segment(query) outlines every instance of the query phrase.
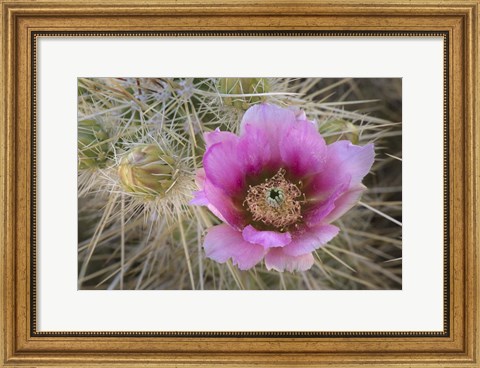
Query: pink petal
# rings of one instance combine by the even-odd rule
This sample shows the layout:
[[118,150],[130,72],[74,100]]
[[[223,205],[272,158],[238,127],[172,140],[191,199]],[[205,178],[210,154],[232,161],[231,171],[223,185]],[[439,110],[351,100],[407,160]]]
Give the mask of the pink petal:
[[240,135],[243,135],[245,131],[245,127],[247,124],[259,127],[273,134],[277,133],[279,128],[288,127],[296,122],[296,113],[292,110],[279,107],[279,106],[264,103],[250,107],[245,113],[241,122],[240,129]]
[[235,195],[244,189],[245,183],[245,175],[238,153],[238,140],[233,141],[233,140],[213,144],[206,152],[203,158],[203,163],[207,179],[217,186],[230,195]]
[[225,224],[212,227],[208,231],[204,243],[204,247],[207,257],[220,263],[224,263],[231,258],[234,265],[237,265],[239,269],[243,270],[250,269],[262,260],[265,252],[263,247],[261,246],[249,243],[243,240],[241,233]]
[[331,168],[328,161],[323,171],[315,174],[315,175],[304,181],[304,191],[307,197],[311,201],[315,201],[319,202],[324,201],[332,194],[338,190],[338,188],[342,187],[346,190],[350,184],[350,176],[343,172],[340,172]]
[[268,133],[264,130],[254,126],[247,125],[245,128],[245,133],[240,139],[238,147],[238,158],[241,162],[243,166],[243,171],[248,175],[257,175],[267,168],[271,166],[272,160],[271,146]]
[[299,179],[305,176],[313,173],[317,173],[323,170],[326,159],[327,151],[325,142],[323,138],[318,132],[314,124],[307,121],[299,121],[294,125],[290,126],[283,136],[280,143],[280,151],[283,162],[291,175]]
[[217,143],[224,142],[235,141],[239,138],[234,134],[230,132],[222,131],[220,131],[218,127],[215,131],[206,133],[205,132],[204,137],[205,141],[207,150],[213,145]]
[[282,148],[280,143],[287,129],[296,123],[297,119],[295,111],[274,105],[266,104],[259,104],[251,107],[244,114],[240,127],[240,136],[247,134],[248,127],[251,127],[264,131],[269,141],[272,161],[278,165],[281,161],[281,152]]
[[339,141],[327,146],[327,159],[323,171],[309,180],[305,182],[305,192],[308,199],[316,198],[323,200],[338,187],[349,181],[349,186],[346,190],[351,188],[359,184],[370,169],[374,160],[374,155],[373,144],[363,146],[356,146],[347,140]]
[[282,248],[271,248],[265,256],[265,263],[268,270],[273,269],[280,272],[287,271],[291,272],[296,271],[305,271],[310,269],[314,263],[314,259],[311,253],[298,256],[290,256],[285,254]]
[[243,228],[244,222],[244,212],[243,208],[238,208],[235,204],[231,196],[228,195],[221,189],[212,184],[209,180],[206,180],[204,184],[204,190],[205,196],[209,203],[208,208],[219,218],[233,227],[237,229]]
[[[223,222],[230,224],[234,222],[232,221],[228,222],[225,218],[217,208],[210,204],[208,204],[207,207],[215,216]],[[235,224],[235,228],[237,228],[240,226],[236,225]]]
[[204,191],[203,190],[201,191],[197,191],[193,192],[194,198],[188,203],[191,205],[203,206],[207,206],[209,203]]
[[203,190],[204,184],[204,182],[206,179],[205,169],[201,168],[197,170],[195,177],[195,181],[197,185],[200,190]]
[[[316,225],[320,223],[326,223],[325,219],[328,214],[334,210],[335,206],[335,202],[344,192],[348,190],[349,185],[349,181],[344,182],[340,182],[334,190],[329,189],[325,191],[326,198],[315,203],[311,205],[309,209],[305,211],[304,216],[306,224],[311,227]],[[310,201],[313,197],[309,197]]]
[[283,233],[272,231],[260,231],[256,229],[253,226],[249,225],[243,229],[242,233],[243,239],[253,244],[257,244],[261,245],[266,248],[277,247],[282,247],[290,243],[292,239],[291,234],[287,232]]
[[374,161],[374,145],[370,144],[362,146],[353,145],[350,141],[342,140],[332,144],[327,147],[328,153],[328,169],[335,170],[339,173],[343,173],[348,174],[351,178],[351,185],[355,185],[361,182],[364,177],[370,170]]
[[297,237],[294,233],[293,237],[292,242],[283,248],[284,254],[291,256],[298,256],[311,253],[313,251],[324,245],[338,234],[339,228],[335,226],[331,225],[321,225],[311,228],[307,228],[301,235],[300,233]]
[[[205,191],[197,191],[193,193],[195,197],[188,203],[191,205],[201,206],[205,206],[218,218],[222,221],[228,223],[232,226],[239,228],[241,224],[240,216],[238,214],[239,220],[237,221],[237,214],[231,214],[230,219],[230,222],[226,220],[224,216],[220,212],[220,211],[209,202],[207,197]],[[227,214],[230,214],[228,211]]]
[[369,171],[374,161],[374,154],[373,143],[362,147],[351,144],[348,140],[339,141],[327,146],[328,153],[325,168],[322,172],[314,176],[306,185],[305,192],[309,200],[318,203],[306,211],[306,221],[309,226],[317,224],[320,222],[326,223],[336,220],[352,207],[358,200],[362,192],[360,185],[363,178]]
[[326,223],[329,223],[334,221],[339,218],[348,211],[356,204],[357,204],[362,193],[367,189],[363,184],[358,184],[351,188],[346,192],[342,194],[339,198],[335,200],[334,204],[335,208],[322,220]]
[[190,205],[207,206],[210,211],[218,218],[222,221],[239,228],[243,222],[243,217],[241,211],[237,211],[231,199],[225,196],[225,194],[220,190],[209,184],[209,191],[210,195],[217,204],[226,214],[229,219],[228,221],[214,205],[212,205],[208,199],[206,190],[204,188],[206,179],[205,174],[205,170],[202,168],[197,170],[195,181],[197,185],[201,190],[193,192],[194,198],[189,203]]

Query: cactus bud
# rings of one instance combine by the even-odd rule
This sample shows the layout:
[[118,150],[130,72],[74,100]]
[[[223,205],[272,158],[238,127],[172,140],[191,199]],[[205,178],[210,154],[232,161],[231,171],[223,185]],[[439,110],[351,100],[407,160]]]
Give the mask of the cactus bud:
[[[269,85],[267,79],[263,78],[220,78],[218,82],[218,90],[223,95],[257,94],[269,92]],[[246,110],[252,104],[264,101],[266,96],[226,96],[222,98],[225,105],[233,106],[236,108]]]
[[100,167],[104,166],[110,150],[109,144],[107,143],[108,135],[102,127],[94,120],[83,120],[78,123],[78,134],[77,138],[78,148],[78,163],[79,169],[84,169]]
[[150,144],[148,145],[142,145],[132,148],[121,160],[118,170],[118,174],[122,185],[125,190],[132,193],[144,195],[150,197],[164,196],[175,181],[175,171],[174,167],[175,161],[172,157],[168,155],[156,144]]
[[359,138],[359,132],[357,127],[353,124],[344,120],[338,119],[340,120],[334,120],[328,121],[321,125],[320,129],[323,136],[327,144],[333,143],[339,140],[349,140],[354,144],[358,144]]

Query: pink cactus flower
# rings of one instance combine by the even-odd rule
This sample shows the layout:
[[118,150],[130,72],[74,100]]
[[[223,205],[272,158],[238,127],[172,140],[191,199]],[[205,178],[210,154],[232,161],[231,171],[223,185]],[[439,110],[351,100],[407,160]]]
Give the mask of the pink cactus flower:
[[205,134],[206,152],[203,158],[203,168],[197,172],[197,183],[199,187],[191,204],[205,206],[224,223],[208,229],[204,242],[206,257],[224,264],[229,258],[241,270],[250,269],[264,259],[267,269],[280,271],[307,271],[314,263],[313,251],[324,245],[338,234],[339,228],[331,224],[355,205],[365,188],[361,182],[372,166],[374,159],[374,145],[357,146],[346,140],[341,140],[327,146],[323,138],[319,133],[314,122],[307,120],[305,113],[267,104],[251,106],[246,112],[241,123],[239,136],[229,132],[217,131]]

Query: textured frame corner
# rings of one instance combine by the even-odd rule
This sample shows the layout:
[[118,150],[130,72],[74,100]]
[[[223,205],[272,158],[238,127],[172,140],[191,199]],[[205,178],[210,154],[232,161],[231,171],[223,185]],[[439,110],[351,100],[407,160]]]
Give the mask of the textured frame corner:
[[[2,23],[2,85],[0,147],[2,210],[0,270],[2,274],[0,292],[2,304],[0,365],[7,367],[18,365],[39,366],[96,365],[154,366],[249,365],[343,366],[361,364],[388,366],[408,365],[418,367],[437,365],[465,367],[478,367],[480,346],[478,241],[480,233],[475,214],[479,212],[478,170],[480,162],[478,141],[480,132],[478,121],[479,98],[478,61],[478,33],[479,1],[448,0],[440,4],[430,1],[375,1],[365,5],[359,1],[339,1],[334,4],[321,0],[294,2],[290,0],[265,0],[260,4],[252,0],[239,4],[232,0],[189,0],[179,3],[171,0],[99,2],[95,0],[11,1],[0,0]],[[448,93],[444,102],[444,118],[448,120],[448,129],[444,135],[446,192],[449,226],[445,230],[450,243],[446,250],[446,298],[445,329],[442,333],[306,333],[168,333],[42,333],[35,330],[35,220],[36,132],[35,45],[39,35],[91,35],[104,36],[127,35],[246,35],[252,36],[274,34],[295,35],[373,35],[388,36],[443,35],[445,42],[445,81]]]

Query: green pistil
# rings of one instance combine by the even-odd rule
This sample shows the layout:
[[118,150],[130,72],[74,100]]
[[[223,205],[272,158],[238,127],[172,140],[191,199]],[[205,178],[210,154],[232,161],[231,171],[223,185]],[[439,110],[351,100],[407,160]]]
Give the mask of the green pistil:
[[285,199],[285,195],[283,190],[279,188],[272,188],[266,190],[266,200],[269,206],[276,208],[280,207],[282,203],[283,203]]

